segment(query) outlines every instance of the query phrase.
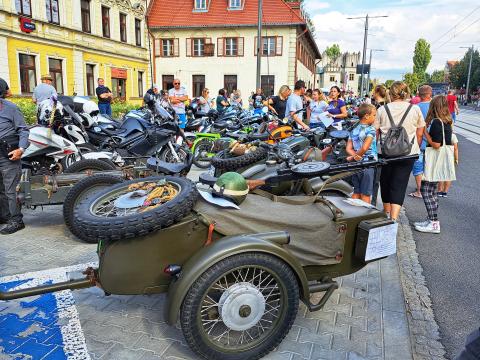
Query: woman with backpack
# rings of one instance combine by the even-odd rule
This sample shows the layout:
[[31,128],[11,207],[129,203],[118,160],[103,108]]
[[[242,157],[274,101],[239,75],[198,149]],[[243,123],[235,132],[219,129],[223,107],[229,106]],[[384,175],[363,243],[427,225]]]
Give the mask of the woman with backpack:
[[[419,106],[409,104],[409,89],[407,84],[403,82],[397,81],[392,84],[389,91],[391,102],[382,106],[378,109],[376,119],[374,125],[377,129],[379,142],[378,151],[380,156],[385,158],[419,154],[421,141],[425,126],[425,122]],[[382,167],[380,179],[381,195],[385,212],[392,220],[397,220],[404,201],[408,181],[415,159],[410,159],[392,162]]]

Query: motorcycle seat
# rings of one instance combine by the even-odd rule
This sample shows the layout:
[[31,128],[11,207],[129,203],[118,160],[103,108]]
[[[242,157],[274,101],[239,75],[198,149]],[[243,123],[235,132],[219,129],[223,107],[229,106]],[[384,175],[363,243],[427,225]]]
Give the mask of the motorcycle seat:
[[349,135],[349,132],[345,130],[333,130],[335,131],[330,131],[329,136],[336,139],[344,139],[344,140],[348,139]]
[[154,157],[150,157],[152,158],[147,159],[147,168],[154,171],[167,175],[175,175],[183,173],[188,171],[192,164],[186,163],[170,163],[162,161]]
[[257,133],[249,134],[248,137],[252,140],[257,140],[264,141],[268,140],[269,136],[270,135],[266,132],[264,133]]

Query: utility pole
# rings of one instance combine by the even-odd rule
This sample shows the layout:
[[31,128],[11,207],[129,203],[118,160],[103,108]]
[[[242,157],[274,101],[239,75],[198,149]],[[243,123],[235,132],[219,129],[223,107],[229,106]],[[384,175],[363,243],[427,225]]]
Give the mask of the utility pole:
[[263,41],[261,36],[262,26],[262,5],[263,1],[259,0],[258,3],[258,25],[257,46],[257,54],[256,75],[256,87],[257,89],[261,87],[261,50]]
[[370,49],[370,53],[369,68],[367,81],[366,86],[366,91],[368,94],[370,87],[370,77],[372,69],[372,52],[375,51],[379,52],[383,52],[385,50],[379,49]]
[[[364,86],[365,68],[366,52],[367,48],[368,30],[369,22],[369,18],[380,18],[389,17],[386,15],[369,17],[368,13],[365,17],[365,22],[364,40],[361,71],[360,84],[360,97],[364,97]],[[363,19],[364,17],[349,17],[346,19]]]

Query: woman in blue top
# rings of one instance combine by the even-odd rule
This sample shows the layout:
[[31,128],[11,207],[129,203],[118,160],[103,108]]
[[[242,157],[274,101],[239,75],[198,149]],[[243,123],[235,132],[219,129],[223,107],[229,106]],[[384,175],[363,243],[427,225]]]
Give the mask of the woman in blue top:
[[320,115],[324,112],[328,105],[328,104],[324,95],[319,89],[314,89],[312,95],[312,100],[309,105],[307,109],[307,118],[310,120],[309,125],[311,129],[318,127],[325,127],[320,119]]
[[340,97],[341,92],[338,86],[331,87],[329,95],[330,101],[326,110],[329,114],[328,116],[333,117],[334,123],[347,118],[348,116],[345,102]]

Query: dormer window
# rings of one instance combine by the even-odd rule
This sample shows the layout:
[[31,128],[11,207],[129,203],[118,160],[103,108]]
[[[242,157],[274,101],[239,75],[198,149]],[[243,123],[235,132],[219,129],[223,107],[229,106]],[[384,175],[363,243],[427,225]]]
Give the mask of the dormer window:
[[229,9],[234,9],[234,10],[243,8],[242,7],[242,0],[229,0]]
[[204,11],[207,10],[207,0],[194,0],[194,6],[195,6],[194,10],[200,11]]

